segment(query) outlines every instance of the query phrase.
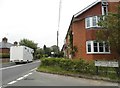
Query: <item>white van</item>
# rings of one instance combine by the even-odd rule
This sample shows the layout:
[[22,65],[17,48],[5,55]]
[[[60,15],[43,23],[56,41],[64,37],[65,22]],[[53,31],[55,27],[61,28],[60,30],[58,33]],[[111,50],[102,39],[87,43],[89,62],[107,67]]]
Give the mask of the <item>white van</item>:
[[17,63],[28,62],[32,62],[33,60],[33,56],[34,50],[28,47],[24,46],[14,46],[10,47],[10,61],[13,62]]

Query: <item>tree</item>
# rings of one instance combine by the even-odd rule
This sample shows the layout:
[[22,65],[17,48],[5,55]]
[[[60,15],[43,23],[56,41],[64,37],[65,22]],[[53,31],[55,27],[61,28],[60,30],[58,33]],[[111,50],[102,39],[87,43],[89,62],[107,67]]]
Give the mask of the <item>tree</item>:
[[111,49],[115,51],[116,51],[116,54],[117,52],[120,57],[120,4],[118,7],[118,12],[116,13],[109,13],[108,15],[104,16],[102,16],[100,22],[97,24],[100,25],[102,28],[102,30],[97,31],[97,40],[100,41],[108,41],[109,44]]
[[35,57],[35,53],[37,48],[37,43],[35,43],[31,40],[27,39],[23,39],[21,40],[20,40],[19,44],[22,45],[29,47],[33,49],[34,49],[34,55]]
[[51,50],[48,46],[47,48],[45,44],[43,47],[44,56],[45,54],[46,57],[51,56]]
[[45,44],[43,47],[44,53],[45,55],[46,48],[47,48]]
[[29,47],[35,50],[37,49],[37,43],[35,43],[31,40],[25,39],[21,39],[23,40],[20,40],[19,44],[22,45]]
[[39,48],[37,48],[36,52],[35,56],[36,55],[35,57],[38,59],[41,59],[39,58],[43,57],[44,53],[43,49]]
[[59,51],[59,47],[55,45],[51,46],[51,51],[55,53],[56,55]]
[[60,48],[56,45],[52,45],[54,46],[51,46],[51,52],[53,52],[52,56],[55,57],[61,57],[62,55],[62,54],[59,49]]

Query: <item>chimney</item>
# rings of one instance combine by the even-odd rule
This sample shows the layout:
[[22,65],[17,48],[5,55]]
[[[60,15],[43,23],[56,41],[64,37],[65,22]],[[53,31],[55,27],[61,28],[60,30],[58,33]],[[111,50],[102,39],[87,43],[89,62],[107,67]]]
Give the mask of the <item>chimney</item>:
[[8,40],[5,36],[3,39],[2,37],[2,42],[7,43]]
[[18,42],[16,40],[14,43],[14,46],[17,46],[18,44]]

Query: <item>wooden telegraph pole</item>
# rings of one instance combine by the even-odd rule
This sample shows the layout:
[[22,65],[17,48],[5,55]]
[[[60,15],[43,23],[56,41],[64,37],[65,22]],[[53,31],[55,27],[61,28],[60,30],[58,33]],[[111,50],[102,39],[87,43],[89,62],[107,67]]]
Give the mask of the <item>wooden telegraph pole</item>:
[[[57,37],[57,47],[59,47],[59,33],[60,23],[61,11],[61,0],[60,0],[59,5],[59,15],[58,20],[58,24]],[[59,48],[58,51],[59,53]]]

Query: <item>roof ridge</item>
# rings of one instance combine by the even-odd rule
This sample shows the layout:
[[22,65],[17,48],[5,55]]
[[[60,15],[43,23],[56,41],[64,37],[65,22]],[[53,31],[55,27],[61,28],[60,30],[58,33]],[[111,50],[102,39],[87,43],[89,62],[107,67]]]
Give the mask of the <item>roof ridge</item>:
[[72,16],[76,17],[83,13],[84,12],[98,3],[102,1],[100,0],[98,0],[94,2],[83,9]]

